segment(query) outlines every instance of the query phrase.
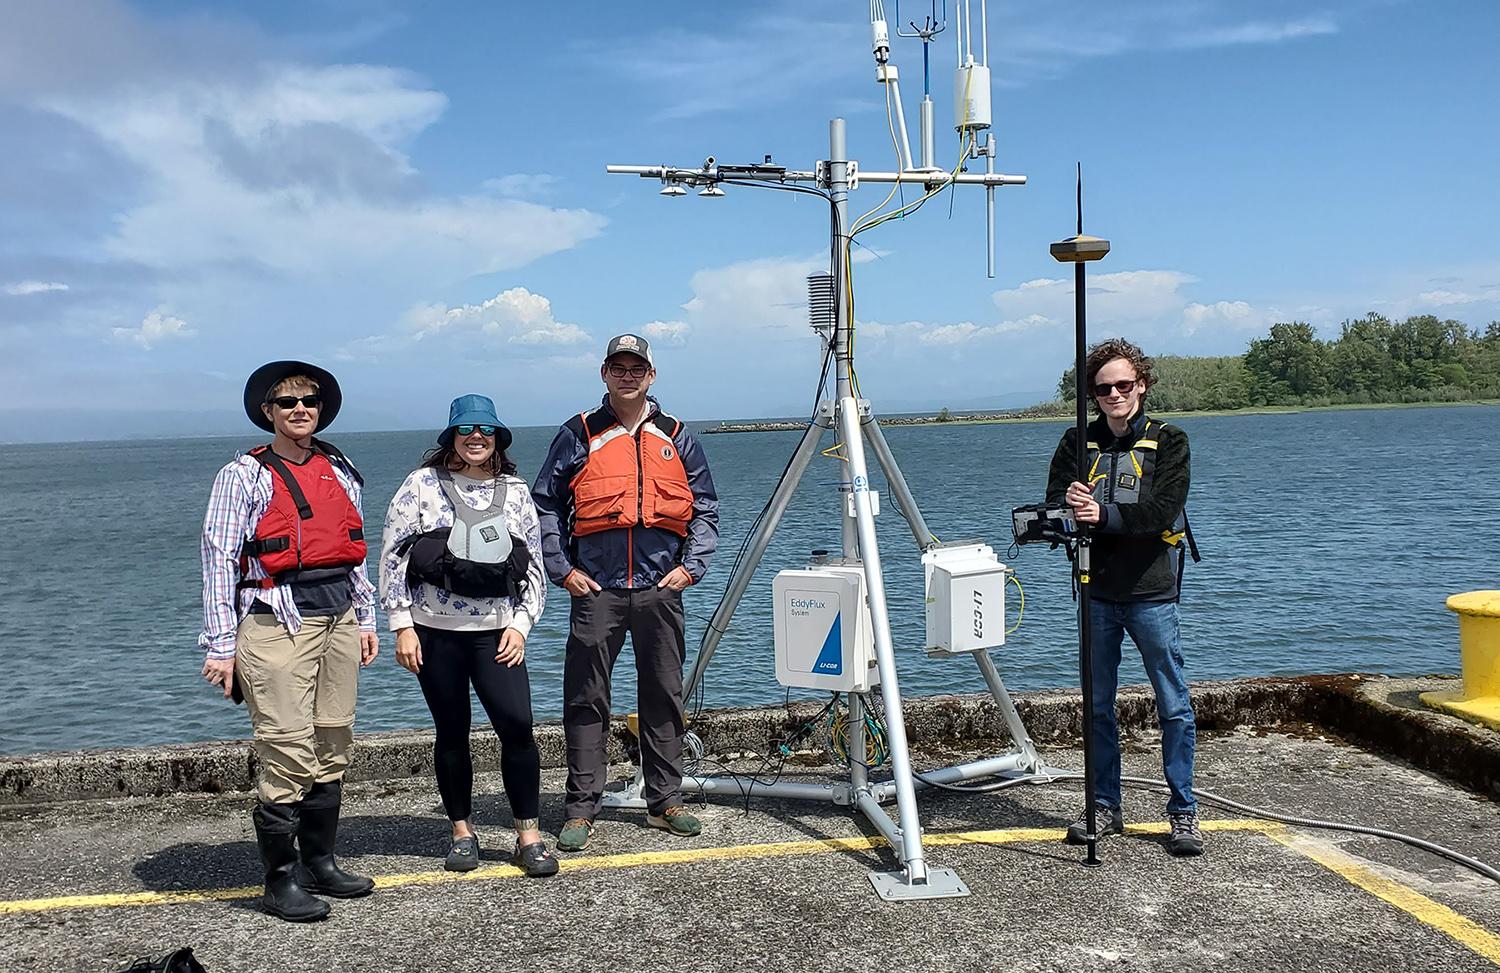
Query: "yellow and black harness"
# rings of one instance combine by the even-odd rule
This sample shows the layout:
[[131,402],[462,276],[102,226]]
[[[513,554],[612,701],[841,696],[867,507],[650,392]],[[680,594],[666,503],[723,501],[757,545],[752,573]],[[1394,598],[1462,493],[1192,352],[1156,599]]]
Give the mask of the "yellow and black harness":
[[[1142,434],[1128,451],[1111,452],[1105,469],[1105,454],[1097,442],[1088,441],[1089,459],[1088,485],[1099,503],[1139,503],[1149,495],[1154,477],[1160,435],[1166,424],[1148,419]],[[1179,549],[1178,582],[1180,586],[1185,555],[1190,554],[1195,563],[1202,559],[1184,508],[1160,536],[1163,543]]]

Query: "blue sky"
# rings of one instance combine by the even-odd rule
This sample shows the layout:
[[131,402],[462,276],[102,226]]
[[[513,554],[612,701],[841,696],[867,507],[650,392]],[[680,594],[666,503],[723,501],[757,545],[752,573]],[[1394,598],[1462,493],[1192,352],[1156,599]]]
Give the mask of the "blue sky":
[[[674,9],[614,4],[395,4],[326,0],[222,4],[1,1],[0,70],[0,407],[23,438],[73,438],[72,413],[112,414],[133,431],[235,431],[243,376],[270,357],[304,357],[332,368],[346,389],[342,429],[437,426],[452,395],[484,391],[514,425],[554,423],[600,394],[596,363],[609,334],[642,329],[657,339],[662,403],[689,419],[801,412],[814,386],[818,344],[805,324],[803,276],[826,265],[826,209],[815,199],[740,189],[719,200],[659,198],[650,182],[605,174],[604,165],[775,160],[800,169],[827,155],[827,119],[848,119],[850,154],[868,170],[894,167],[880,86],[874,82],[864,0],[770,2]],[[1087,229],[1114,242],[1090,279],[1093,333],[1127,333],[1158,354],[1235,353],[1274,320],[1305,319],[1328,331],[1364,312],[1437,314],[1481,326],[1500,317],[1500,197],[1497,193],[1500,5],[1350,0],[1335,5],[1179,0],[1064,5],[992,1],[990,41],[999,168],[1031,180],[998,193],[998,278],[985,278],[982,193],[974,189],[868,233],[857,275],[860,375],[878,410],[1037,400],[1048,396],[1071,357],[1071,287],[1046,245],[1072,232],[1073,163],[1085,164]],[[957,154],[950,127],[952,35],[934,45],[940,160]],[[899,40],[894,49],[915,139],[921,45]],[[876,205],[886,190],[867,185],[851,197],[855,213]]]

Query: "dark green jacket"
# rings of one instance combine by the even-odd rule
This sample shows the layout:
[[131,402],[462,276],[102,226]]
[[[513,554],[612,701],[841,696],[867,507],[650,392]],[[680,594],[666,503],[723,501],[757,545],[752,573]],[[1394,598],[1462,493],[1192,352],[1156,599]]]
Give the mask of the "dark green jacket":
[[[1120,475],[1134,472],[1130,451],[1144,431],[1148,420],[1142,411],[1132,420],[1129,432],[1117,440],[1101,416],[1088,425],[1088,441],[1099,444],[1100,457],[1093,491],[1101,506],[1102,524],[1096,528],[1092,548],[1091,591],[1093,598],[1111,601],[1173,601],[1178,597],[1179,548],[1161,539],[1184,511],[1190,484],[1190,454],[1187,434],[1177,427],[1152,420],[1157,445],[1149,482],[1138,502],[1115,502],[1115,489]],[[1051,462],[1047,492],[1048,503],[1063,503],[1068,485],[1076,479],[1076,427],[1065,431]]]

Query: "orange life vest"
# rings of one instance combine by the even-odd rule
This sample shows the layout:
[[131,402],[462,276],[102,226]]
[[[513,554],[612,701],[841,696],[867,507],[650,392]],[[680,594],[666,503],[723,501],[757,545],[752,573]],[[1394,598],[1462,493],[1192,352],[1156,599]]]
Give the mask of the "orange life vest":
[[589,429],[589,414],[579,414],[589,451],[583,467],[570,483],[574,509],[573,535],[583,536],[611,529],[639,526],[660,528],[685,537],[693,514],[693,492],[673,439],[682,423],[659,412],[647,419],[635,437],[615,419],[602,429]]

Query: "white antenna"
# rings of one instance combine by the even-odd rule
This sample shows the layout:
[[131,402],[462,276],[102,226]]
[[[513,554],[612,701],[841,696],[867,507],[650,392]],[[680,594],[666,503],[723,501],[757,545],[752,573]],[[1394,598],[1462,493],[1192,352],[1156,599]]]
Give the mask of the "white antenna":
[[912,169],[912,158],[900,92],[898,71],[895,65],[889,63],[890,48],[888,27],[885,18],[882,0],[871,0],[870,9],[872,36],[872,49],[877,65],[876,81],[887,85],[888,102],[895,112],[894,127],[899,134],[899,163],[903,169]]
[[[816,560],[801,575],[848,592],[848,671],[849,753],[866,754],[866,713],[871,712],[877,681],[892,772],[891,780],[871,780],[871,768],[857,755],[850,760],[848,783],[754,782],[748,786],[763,796],[830,801],[856,809],[884,836],[901,862],[900,872],[869,874],[882,898],[900,900],[968,895],[968,889],[952,870],[927,866],[916,799],[918,786],[947,786],[978,777],[1026,775],[1046,771],[987,650],[1003,641],[978,644],[933,641],[934,613],[929,605],[928,646],[938,645],[945,654],[970,654],[981,671],[1017,750],[923,774],[919,785],[911,765],[874,518],[880,509],[866,460],[867,443],[921,552],[930,580],[959,561],[997,585],[1002,604],[988,603],[986,618],[1003,619],[1003,570],[989,547],[971,542],[944,548],[930,532],[867,399],[862,397],[854,364],[851,246],[855,234],[910,213],[943,190],[962,185],[982,185],[990,199],[989,258],[993,277],[993,189],[1027,182],[1025,176],[995,173],[992,134],[984,148],[974,146],[979,131],[989,128],[988,71],[970,56],[958,58],[962,92],[955,121],[963,152],[951,171],[933,165],[929,57],[930,42],[946,27],[946,0],[940,17],[936,0],[922,26],[910,25],[924,46],[923,154],[921,168],[912,168],[882,0],[870,0],[870,23],[877,78],[901,122],[896,172],[866,171],[847,156],[845,120],[836,118],[829,123],[829,156],[809,171],[790,170],[766,156],[761,163],[725,165],[711,156],[699,167],[608,165],[607,172],[660,180],[663,195],[684,196],[688,187],[699,187],[699,196],[718,196],[727,184],[810,194],[826,200],[832,210],[829,272],[809,279],[809,307],[812,326],[824,339],[823,379],[834,366],[834,399],[820,403],[726,584],[725,594],[706,628],[685,691],[688,697],[702,684],[704,674],[825,432],[837,428],[842,461],[839,494],[842,558]],[[681,781],[684,792],[750,796],[745,784],[735,777],[690,776]],[[848,194],[870,183],[892,185],[891,195],[857,222],[850,222]],[[645,808],[639,776],[633,788],[605,795],[606,805]],[[922,198],[882,213],[900,183],[924,188]],[[783,631],[777,626],[778,677],[788,686],[826,686],[782,676]],[[980,636],[980,611],[964,599],[964,625]],[[966,161],[983,154],[989,160],[984,174],[964,171]],[[882,805],[896,801],[898,825]],[[972,567],[987,560],[992,570]]]

